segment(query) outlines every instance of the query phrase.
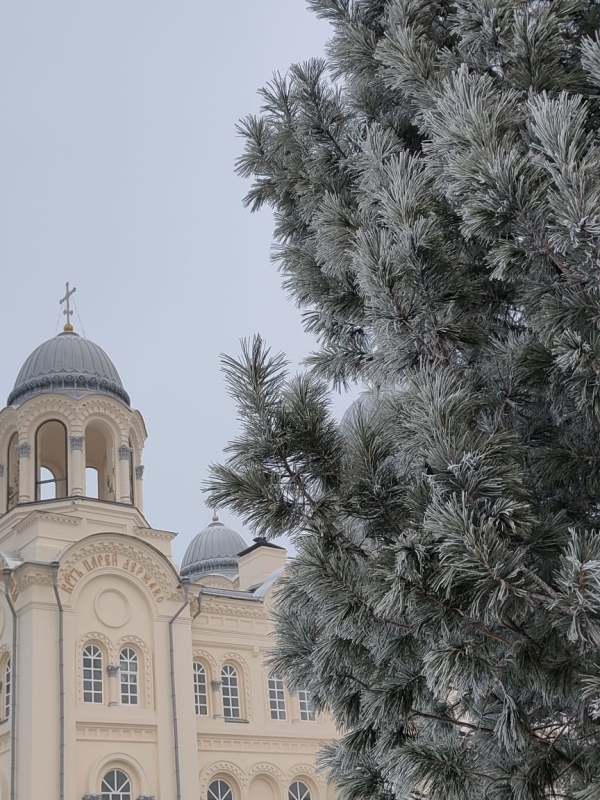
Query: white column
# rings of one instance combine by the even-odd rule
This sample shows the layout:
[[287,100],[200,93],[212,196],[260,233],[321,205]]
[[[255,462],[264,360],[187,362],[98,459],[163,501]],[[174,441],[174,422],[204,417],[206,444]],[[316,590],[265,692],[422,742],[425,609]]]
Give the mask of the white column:
[[25,441],[20,443],[15,447],[19,460],[19,503],[29,502],[35,499],[34,494],[34,466],[32,469],[31,449],[31,445]]
[[81,496],[86,494],[85,454],[85,436],[70,436],[69,439],[71,453],[69,479],[69,493],[73,496]]
[[7,471],[7,466],[4,464],[0,464],[0,513],[5,513],[7,510],[7,482],[8,478]]
[[108,680],[108,706],[113,707],[119,705],[120,695],[120,664],[110,664],[107,666]]
[[136,465],[135,468],[135,504],[139,511],[143,513],[143,483],[144,465]]
[[122,503],[132,503],[130,480],[130,466],[132,455],[132,449],[127,445],[122,445],[118,450],[118,485],[119,489],[118,494],[118,501]]
[[222,682],[219,680],[211,680],[213,719],[223,719]]

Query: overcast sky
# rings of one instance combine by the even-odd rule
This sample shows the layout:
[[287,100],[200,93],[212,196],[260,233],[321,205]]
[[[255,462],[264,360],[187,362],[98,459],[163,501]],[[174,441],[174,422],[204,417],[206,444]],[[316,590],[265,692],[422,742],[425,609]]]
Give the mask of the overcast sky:
[[236,433],[235,410],[225,391],[219,365],[220,352],[237,353],[239,339],[260,331],[274,348],[284,350],[296,364],[313,346],[302,330],[299,312],[286,300],[269,257],[272,238],[271,214],[251,215],[240,203],[248,185],[232,171],[242,146],[233,126],[241,116],[258,110],[257,88],[291,63],[321,54],[330,30],[305,9],[304,0],[232,0],[226,3],[191,0],[20,0],[0,4],[0,115],[0,253],[4,283],[0,393],[5,399],[25,358],[39,344],[58,332],[59,302],[67,279],[78,288],[75,298],[86,335],[110,354],[133,401],[146,420],[149,436],[145,452],[145,512],[151,525],[180,532],[174,551],[179,561],[191,537],[210,521],[199,487],[210,461],[220,459],[224,444]]

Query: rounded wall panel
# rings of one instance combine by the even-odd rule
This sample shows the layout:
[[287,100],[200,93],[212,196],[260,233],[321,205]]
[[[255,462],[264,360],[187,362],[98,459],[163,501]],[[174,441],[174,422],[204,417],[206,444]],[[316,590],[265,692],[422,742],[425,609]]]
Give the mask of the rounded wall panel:
[[120,591],[113,588],[109,588],[101,591],[97,594],[94,603],[95,612],[100,622],[108,627],[115,628],[119,628],[125,625],[129,620],[131,616],[131,606],[128,599],[125,594]]
[[252,781],[249,788],[249,800],[277,800],[274,789],[271,783],[267,778],[259,776],[255,778]]

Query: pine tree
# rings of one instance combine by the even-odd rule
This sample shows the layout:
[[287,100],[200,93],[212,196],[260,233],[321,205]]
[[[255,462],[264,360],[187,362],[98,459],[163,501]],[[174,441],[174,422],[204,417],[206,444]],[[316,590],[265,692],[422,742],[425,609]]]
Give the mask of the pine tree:
[[[301,375],[289,375],[284,356],[273,354],[259,337],[243,345],[241,357],[224,359],[226,379],[239,408],[240,429],[225,464],[212,466],[209,501],[235,510],[262,536],[292,535],[298,553],[279,590],[274,667],[292,687],[308,687],[318,709],[328,709],[342,733],[321,757],[344,800],[540,800],[544,798],[600,800],[600,138],[600,5],[592,0],[310,0],[309,7],[333,26],[326,59],[293,66],[262,89],[263,112],[240,123],[245,146],[238,173],[253,180],[246,202],[253,211],[267,204],[275,212],[275,257],[288,293],[319,343]],[[329,408],[330,390],[356,382],[369,390],[338,425]]]

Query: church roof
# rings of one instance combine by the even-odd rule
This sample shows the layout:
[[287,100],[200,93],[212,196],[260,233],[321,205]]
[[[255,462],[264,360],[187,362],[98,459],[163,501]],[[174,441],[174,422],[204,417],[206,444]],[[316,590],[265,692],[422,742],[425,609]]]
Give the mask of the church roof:
[[72,331],[67,330],[38,346],[25,361],[19,373],[13,389],[8,398],[7,405],[18,405],[33,396],[48,393],[58,393],[78,397],[91,393],[109,395],[130,406],[130,398],[124,388],[116,368],[104,350],[96,344]]
[[209,573],[238,574],[238,554],[247,548],[247,544],[240,534],[226,526],[215,516],[210,524],[202,531],[196,535],[188,547],[182,561],[181,568],[181,576],[188,576],[192,580],[201,574]]

